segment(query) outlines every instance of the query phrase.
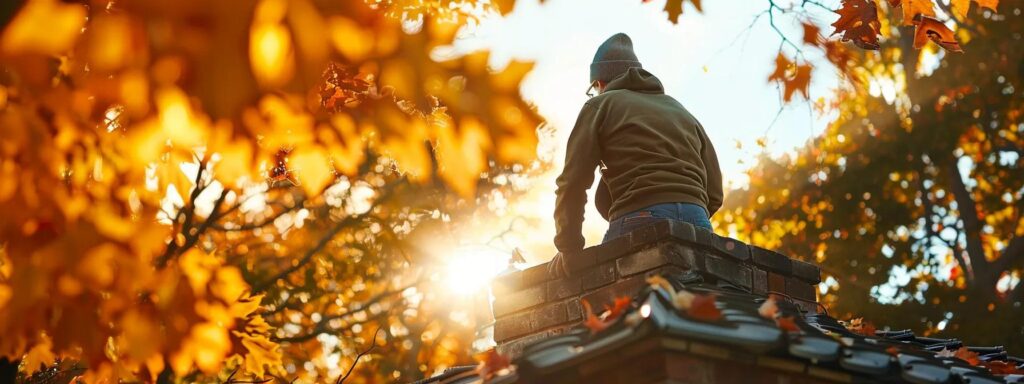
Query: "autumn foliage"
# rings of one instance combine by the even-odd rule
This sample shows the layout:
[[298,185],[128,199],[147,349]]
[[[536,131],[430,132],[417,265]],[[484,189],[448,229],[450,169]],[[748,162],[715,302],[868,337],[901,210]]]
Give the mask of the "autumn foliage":
[[[476,319],[455,316],[435,288],[437,256],[421,244],[443,241],[454,216],[493,195],[503,197],[518,192],[509,179],[536,167],[537,128],[543,120],[519,94],[519,84],[533,66],[516,61],[497,72],[487,67],[487,52],[438,58],[434,51],[451,43],[462,26],[479,22],[479,12],[507,12],[515,2],[359,0],[157,1],[85,1],[29,0],[0,10],[0,292],[0,357],[19,362],[25,375],[59,360],[83,365],[85,381],[211,381],[261,378],[328,380],[353,372],[369,383],[417,379],[440,367],[469,362]],[[926,256],[906,229],[917,224],[933,240],[948,227],[964,233],[963,252],[949,255],[961,271],[943,291],[942,302],[957,302],[970,286],[985,294],[972,309],[1001,307],[1024,289],[998,294],[992,289],[1001,276],[1019,274],[1022,231],[1019,206],[1003,201],[1007,192],[1020,202],[1020,177],[988,155],[997,150],[1021,152],[1020,103],[998,92],[1020,92],[1019,18],[1009,22],[978,16],[1007,8],[995,1],[843,0],[829,37],[822,33],[823,24],[801,19],[804,35],[788,48],[818,50],[854,87],[840,92],[839,118],[815,147],[786,163],[769,160],[752,172],[750,188],[733,195],[718,224],[759,245],[813,258],[851,287],[864,282],[869,264],[891,268],[895,262],[876,263],[882,245],[892,246],[910,265]],[[779,83],[784,102],[798,94],[808,99],[813,66],[798,53],[780,51],[768,80]],[[673,291],[673,303],[689,317],[710,323],[722,318],[714,296]],[[934,80],[914,77],[922,54],[939,55],[930,41],[961,56],[946,56]],[[867,89],[883,78],[909,87],[914,98],[886,103]],[[840,277],[832,254],[867,250],[871,259]],[[604,329],[631,305],[619,300],[600,317],[587,308],[587,325]],[[686,7],[702,11],[701,1],[668,0],[663,10],[674,24]],[[841,173],[872,161],[898,167],[871,167],[840,186]],[[885,148],[898,156],[864,160],[856,153],[863,147]],[[976,165],[968,188],[954,169],[962,157]],[[492,354],[481,367],[485,376],[506,367],[508,361]],[[868,289],[861,287],[848,299],[862,301]],[[962,225],[946,220],[957,210]],[[873,221],[878,211],[894,221]],[[837,240],[862,242],[843,248]],[[870,196],[887,196],[884,207]],[[373,353],[356,365],[362,351]],[[872,51],[854,50],[844,41]]]
[[385,324],[391,359],[363,377],[420,377],[420,368],[469,360],[465,352],[473,331],[439,320],[423,302],[433,296],[422,283],[430,272],[408,267],[410,262],[432,257],[404,244],[421,230],[437,227],[491,183],[486,177],[532,164],[540,119],[518,95],[518,84],[531,65],[514,62],[500,73],[487,69],[487,52],[446,60],[432,60],[431,50],[450,43],[459,27],[477,18],[444,2],[415,5],[397,2],[238,1],[67,2],[30,0],[5,15],[0,44],[0,208],[0,356],[21,362],[26,375],[61,358],[83,363],[85,381],[154,381],[181,378],[337,377],[349,368],[357,351],[374,342],[367,333],[373,323]]

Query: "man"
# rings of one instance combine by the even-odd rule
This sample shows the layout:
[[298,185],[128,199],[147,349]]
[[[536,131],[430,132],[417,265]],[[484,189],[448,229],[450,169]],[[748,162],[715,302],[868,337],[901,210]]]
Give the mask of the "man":
[[554,241],[559,252],[551,264],[551,272],[560,275],[569,274],[564,264],[564,255],[580,252],[586,244],[581,232],[587,190],[593,184],[595,168],[602,164],[602,176],[596,198],[598,210],[611,223],[603,241],[607,241],[653,221],[664,219],[681,220],[711,231],[710,217],[721,207],[723,195],[721,170],[713,146],[700,123],[675,99],[665,94],[662,84],[654,75],[643,69],[634,52],[630,38],[620,32],[606,40],[598,49],[590,68],[591,89],[598,89],[598,94],[585,103],[569,138],[563,172],[558,176],[554,217],[557,231]]

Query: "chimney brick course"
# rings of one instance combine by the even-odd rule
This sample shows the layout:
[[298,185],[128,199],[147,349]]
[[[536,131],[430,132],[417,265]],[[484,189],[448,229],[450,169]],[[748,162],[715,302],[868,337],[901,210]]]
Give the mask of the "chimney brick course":
[[571,276],[555,278],[549,275],[547,263],[497,277],[491,285],[495,298],[493,309],[495,318],[494,335],[500,353],[514,357],[520,354],[524,346],[547,337],[563,333],[584,320],[582,300],[589,302],[595,312],[600,312],[617,297],[637,295],[646,284],[647,277],[654,275],[673,275],[691,271],[698,274],[706,281],[724,284],[759,295],[777,293],[791,297],[805,310],[816,311],[816,286],[820,281],[820,269],[813,264],[793,259],[773,251],[754,246],[681,222],[665,220],[639,229],[606,243],[588,248],[578,254],[568,256],[565,261]]

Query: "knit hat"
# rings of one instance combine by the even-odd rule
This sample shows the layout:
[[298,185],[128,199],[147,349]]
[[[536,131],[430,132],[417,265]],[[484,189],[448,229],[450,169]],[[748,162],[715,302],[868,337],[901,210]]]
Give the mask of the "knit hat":
[[631,39],[625,33],[617,33],[609,38],[599,46],[592,63],[590,67],[590,79],[591,83],[597,80],[606,83],[625,72],[628,68],[635,67],[642,67],[634,52]]

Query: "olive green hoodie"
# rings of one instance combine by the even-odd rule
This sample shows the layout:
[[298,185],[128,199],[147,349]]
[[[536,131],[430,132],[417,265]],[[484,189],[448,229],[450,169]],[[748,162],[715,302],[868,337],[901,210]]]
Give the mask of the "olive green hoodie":
[[587,191],[593,183],[595,169],[602,160],[607,167],[603,174],[602,183],[606,183],[610,206],[602,214],[606,219],[613,220],[629,212],[660,203],[692,203],[705,207],[712,216],[721,206],[723,197],[722,178],[716,153],[701,124],[675,99],[665,94],[661,81],[643,68],[634,67],[609,82],[604,91],[584,104],[568,141],[564,168],[557,180],[556,202],[554,214],[557,232],[554,243],[560,252],[569,253],[580,251],[586,245],[581,230]]

